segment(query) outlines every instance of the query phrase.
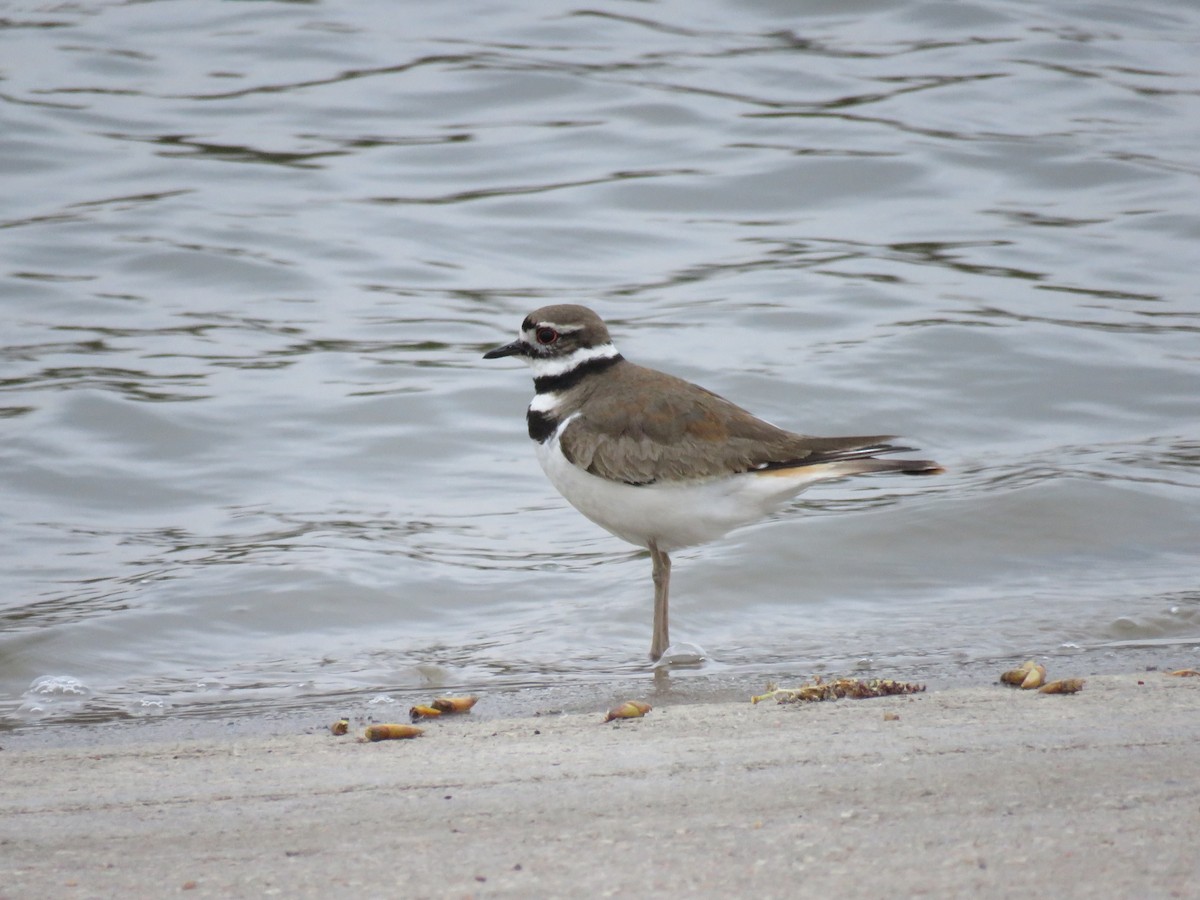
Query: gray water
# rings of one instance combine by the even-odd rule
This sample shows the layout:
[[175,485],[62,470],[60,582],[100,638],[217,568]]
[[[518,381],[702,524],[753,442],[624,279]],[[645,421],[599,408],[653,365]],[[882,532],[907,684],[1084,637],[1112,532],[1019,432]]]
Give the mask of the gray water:
[[192,717],[200,721],[367,707],[445,689],[507,692],[645,688],[650,627],[650,561],[577,515],[543,479],[524,431],[528,370],[480,353],[511,338],[526,311],[548,302],[582,302],[602,312],[625,356],[697,381],[779,424],[816,434],[897,432],[950,469],[940,479],[873,478],[815,487],[775,520],[675,556],[673,638],[703,645],[711,661],[671,679],[695,694],[822,670],[969,679],[1033,654],[1055,657],[1061,674],[1200,663],[1200,6],[1192,2],[608,2],[581,7],[550,3],[174,2],[7,5],[0,23],[0,486],[0,715],[8,726]]

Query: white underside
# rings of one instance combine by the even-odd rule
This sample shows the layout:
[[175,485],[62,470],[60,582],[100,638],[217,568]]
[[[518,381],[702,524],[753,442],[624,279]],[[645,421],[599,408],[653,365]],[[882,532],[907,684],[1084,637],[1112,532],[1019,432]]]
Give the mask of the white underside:
[[840,476],[834,466],[790,470],[785,474],[744,473],[703,481],[635,486],[601,478],[576,467],[560,452],[557,433],[536,448],[539,462],[554,487],[582,514],[621,539],[638,546],[648,547],[653,540],[660,550],[669,551],[712,541],[738,527],[763,519],[814,482]]

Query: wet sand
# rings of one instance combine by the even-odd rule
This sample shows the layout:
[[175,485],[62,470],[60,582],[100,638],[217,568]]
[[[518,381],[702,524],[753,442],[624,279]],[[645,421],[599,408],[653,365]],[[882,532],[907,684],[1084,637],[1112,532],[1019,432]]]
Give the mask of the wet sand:
[[1048,696],[994,685],[895,697],[795,705],[728,703],[662,706],[641,720],[601,724],[599,713],[492,719],[476,714],[433,722],[417,740],[365,743],[321,733],[77,747],[7,749],[0,753],[0,898],[52,896],[329,897],[351,889],[359,896],[452,897],[488,896],[1007,897],[1192,897],[1200,894],[1200,679],[1149,673],[1091,678],[1076,696]]

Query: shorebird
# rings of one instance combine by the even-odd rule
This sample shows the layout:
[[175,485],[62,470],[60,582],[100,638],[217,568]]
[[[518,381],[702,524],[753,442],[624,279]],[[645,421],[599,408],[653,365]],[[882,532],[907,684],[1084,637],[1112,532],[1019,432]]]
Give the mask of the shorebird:
[[868,473],[938,474],[944,469],[931,460],[883,459],[878,455],[912,450],[892,443],[893,436],[816,437],[782,430],[694,383],[626,361],[618,352],[602,319],[587,307],[566,304],[541,307],[525,317],[516,340],[485,353],[484,358],[518,357],[533,369],[535,395],[527,410],[527,426],[541,465],[552,484],[579,512],[617,537],[649,551],[653,565],[654,613],[650,659],[659,660],[669,645],[668,603],[672,550],[711,542],[733,529],[763,519],[814,482]]

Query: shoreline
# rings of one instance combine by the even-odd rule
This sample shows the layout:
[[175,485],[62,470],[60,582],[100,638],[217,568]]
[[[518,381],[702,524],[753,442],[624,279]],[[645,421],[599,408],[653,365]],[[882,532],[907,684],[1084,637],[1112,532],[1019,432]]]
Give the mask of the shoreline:
[[365,743],[323,732],[3,750],[5,790],[0,795],[1,898],[54,894],[230,896],[324,896],[343,888],[420,896],[665,896],[930,895],[1188,896],[1200,891],[1200,861],[1191,838],[1200,824],[1200,679],[1145,673],[1091,677],[1078,695],[1052,696],[990,684],[898,696],[792,705],[721,702],[662,704],[642,719],[601,724],[602,715],[577,713],[495,718],[471,714],[423,723],[427,733],[413,740]]
[[868,659],[844,659],[807,664],[778,661],[750,666],[707,665],[658,671],[650,667],[577,678],[541,678],[493,683],[457,683],[452,680],[356,687],[337,692],[316,684],[310,692],[253,698],[247,702],[167,706],[157,713],[131,713],[104,697],[84,701],[40,719],[18,717],[14,707],[0,711],[0,750],[140,744],[148,741],[227,740],[268,734],[320,733],[330,721],[347,716],[367,721],[389,721],[440,693],[477,694],[484,698],[473,718],[504,719],[568,712],[587,713],[602,710],[628,696],[638,696],[656,705],[738,703],[762,693],[768,683],[793,684],[812,677],[888,678],[925,684],[930,692],[995,685],[1001,672],[1030,657],[1046,664],[1052,678],[1109,676],[1140,672],[1151,678],[1158,672],[1195,664],[1195,650],[1177,647],[1123,647],[1106,655],[1101,647],[1082,650],[1064,647],[965,660],[911,659],[883,667]]

